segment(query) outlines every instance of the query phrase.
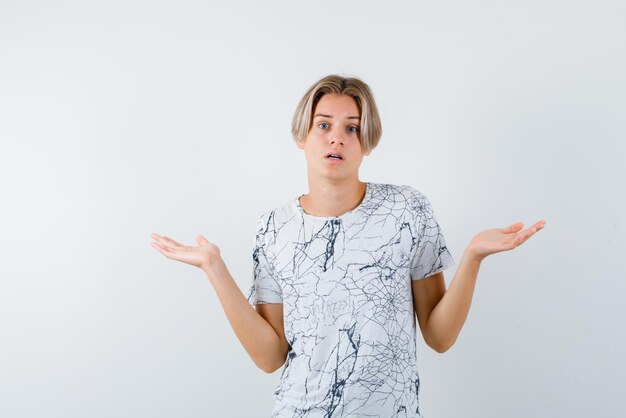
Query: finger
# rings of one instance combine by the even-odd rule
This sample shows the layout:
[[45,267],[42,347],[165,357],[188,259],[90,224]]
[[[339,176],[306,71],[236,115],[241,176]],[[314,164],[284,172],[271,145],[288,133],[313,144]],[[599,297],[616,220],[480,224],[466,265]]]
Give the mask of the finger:
[[163,236],[164,241],[165,240],[172,245],[176,247],[183,247],[183,245],[170,238],[166,236]]
[[534,227],[529,228],[526,230],[519,233],[516,237],[515,241],[517,246],[521,245],[523,243],[527,240],[533,235],[540,229],[543,227],[532,226]]
[[158,243],[163,243],[165,242],[162,236],[159,235],[155,233],[152,233],[151,236],[154,240],[160,242]]
[[186,246],[180,244],[164,236],[160,236],[157,234],[152,234],[153,239],[159,242],[157,243],[153,243],[153,246],[158,245],[157,249],[160,249],[167,252],[168,254],[172,254],[180,252],[186,248]]
[[518,231],[523,228],[523,222],[518,222],[502,229],[501,232],[506,233],[513,233]]
[[152,242],[154,243],[151,243],[151,246],[156,249],[163,254],[168,257],[170,257],[173,253],[173,251],[167,247],[157,243]]
[[523,232],[527,238],[531,236],[540,230],[544,227],[545,223],[544,221],[542,221],[535,223],[535,224],[524,231],[520,232],[521,233]]
[[152,234],[152,238],[156,241],[158,242],[158,248],[163,249],[169,249],[168,247],[170,246],[164,239],[156,234]]
[[176,248],[181,247],[183,247],[183,245],[166,236],[160,236],[156,234],[153,234],[153,238],[163,245],[164,246],[168,246]]

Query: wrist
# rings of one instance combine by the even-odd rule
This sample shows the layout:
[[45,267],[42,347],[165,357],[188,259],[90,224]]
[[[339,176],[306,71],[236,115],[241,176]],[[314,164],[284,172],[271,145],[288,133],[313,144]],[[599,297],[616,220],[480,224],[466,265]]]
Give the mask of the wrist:
[[486,256],[481,255],[477,252],[471,247],[467,247],[463,255],[471,261],[479,264],[483,261]]
[[224,262],[221,258],[216,259],[200,267],[210,279],[219,275],[226,271],[226,266]]

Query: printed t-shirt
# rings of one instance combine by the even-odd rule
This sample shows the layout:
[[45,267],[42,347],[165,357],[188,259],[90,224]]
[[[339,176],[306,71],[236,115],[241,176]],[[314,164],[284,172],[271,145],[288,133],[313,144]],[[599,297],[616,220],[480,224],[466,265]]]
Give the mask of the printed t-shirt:
[[250,304],[282,303],[285,335],[290,347],[274,396],[275,402],[271,417],[422,417],[419,408],[419,380],[416,347],[416,324],[411,281],[425,278],[455,265],[429,201],[425,195],[411,186],[366,182],[365,196],[356,208],[339,216],[324,217],[307,214],[299,203],[299,196],[280,207],[262,214],[257,224],[253,252],[253,279],[247,298]]

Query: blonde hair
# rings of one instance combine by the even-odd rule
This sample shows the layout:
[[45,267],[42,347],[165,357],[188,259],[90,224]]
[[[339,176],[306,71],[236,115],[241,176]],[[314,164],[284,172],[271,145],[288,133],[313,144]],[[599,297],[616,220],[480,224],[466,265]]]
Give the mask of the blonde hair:
[[337,94],[350,96],[355,100],[360,113],[359,139],[363,152],[367,153],[376,147],[382,134],[382,128],[378,111],[373,95],[368,85],[360,79],[352,77],[344,77],[337,75],[329,75],[320,79],[309,88],[300,101],[293,116],[291,133],[296,142],[304,142],[307,135],[312,126],[314,110],[321,97],[326,94]]

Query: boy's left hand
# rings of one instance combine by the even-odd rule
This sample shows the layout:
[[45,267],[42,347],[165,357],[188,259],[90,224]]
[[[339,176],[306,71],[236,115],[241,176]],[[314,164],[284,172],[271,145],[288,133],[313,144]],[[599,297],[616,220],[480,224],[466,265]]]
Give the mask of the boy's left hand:
[[515,223],[505,228],[496,228],[483,231],[476,235],[470,242],[467,249],[478,261],[482,261],[486,256],[499,252],[511,250],[517,247],[523,243],[535,233],[544,227],[545,221],[541,220],[525,230],[520,230],[524,227],[522,222]]

